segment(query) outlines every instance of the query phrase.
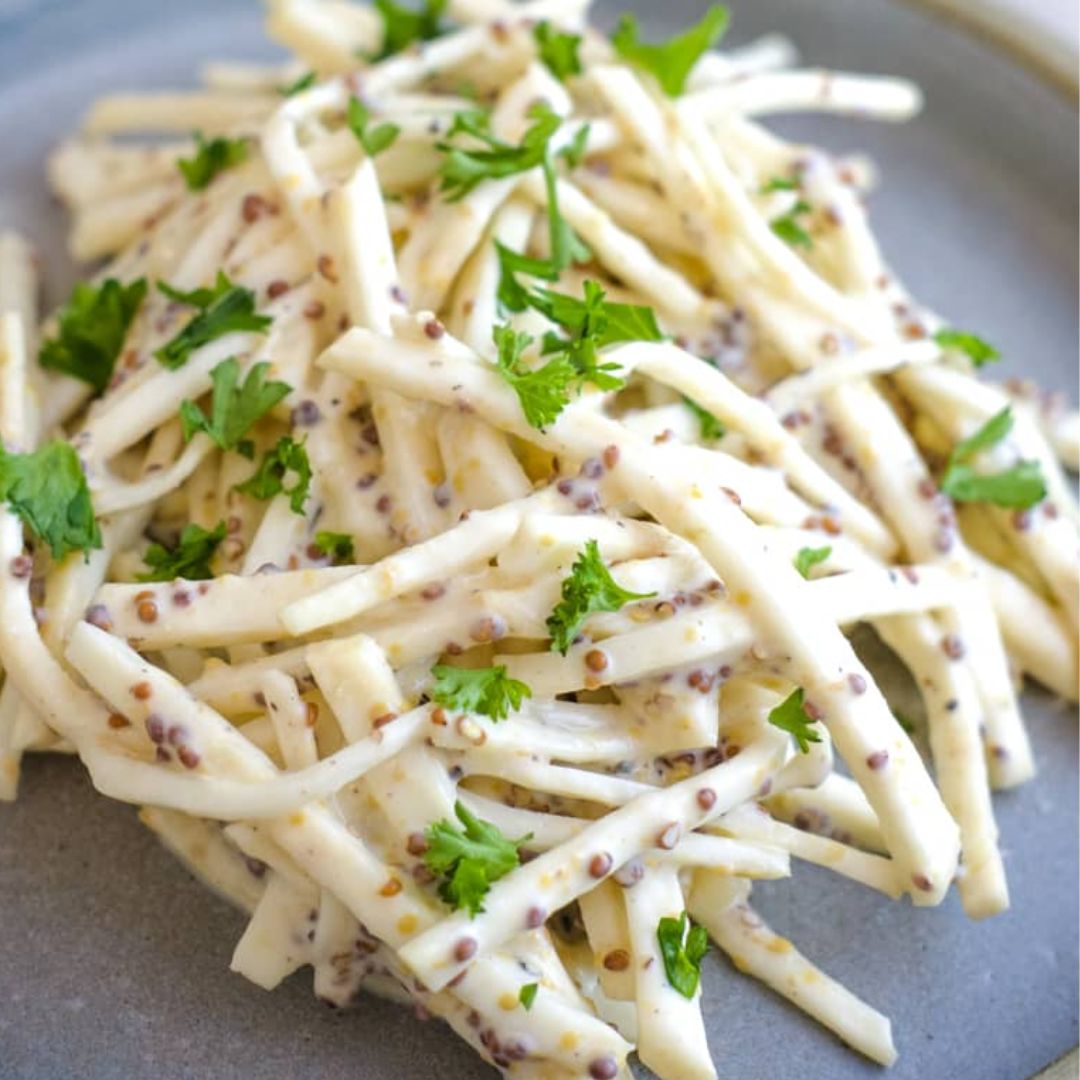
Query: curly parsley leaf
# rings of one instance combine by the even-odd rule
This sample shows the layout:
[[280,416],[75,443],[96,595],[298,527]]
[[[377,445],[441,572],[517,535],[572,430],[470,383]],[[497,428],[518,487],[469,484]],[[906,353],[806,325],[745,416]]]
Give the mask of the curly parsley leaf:
[[284,97],[291,97],[313,87],[318,79],[314,71],[308,71],[296,79],[293,83],[280,86],[276,89],[280,95]]
[[814,240],[798,219],[812,212],[812,206],[800,198],[788,211],[770,222],[770,227],[773,233],[792,247],[812,248]]
[[431,669],[435,680],[430,696],[436,703],[452,709],[483,715],[497,721],[506,719],[512,711],[519,709],[524,699],[532,697],[532,691],[527,684],[509,677],[505,666],[471,669],[438,664]]
[[810,743],[817,743],[821,741],[820,734],[810,726],[815,723],[806,712],[804,706],[805,691],[800,688],[793,692],[768,714],[768,722],[780,729],[792,735],[801,753],[809,753]]
[[39,364],[48,369],[58,371],[88,383],[99,393],[105,390],[110,381],[129,328],[146,295],[147,285],[143,277],[126,285],[110,277],[100,287],[78,282],[67,303],[59,312],[57,335],[43,342],[39,355]]
[[140,582],[163,582],[182,578],[188,580],[205,580],[214,577],[210,564],[218,547],[226,535],[225,522],[220,522],[213,530],[207,530],[194,523],[187,525],[181,533],[177,547],[171,550],[158,543],[150,544],[144,554],[144,562],[150,568],[148,573],[137,575]]
[[701,962],[709,948],[707,932],[701,927],[693,925],[685,911],[678,918],[662,917],[658,922],[657,939],[668,982],[675,990],[687,999],[692,999],[699,986]]
[[978,454],[996,445],[1008,436],[1013,426],[1012,407],[1005,407],[970,437],[957,444],[950,456],[940,484],[941,490],[955,500],[963,502],[983,502],[1007,509],[1027,509],[1043,500],[1047,493],[1046,483],[1038,461],[1021,461],[1006,470],[996,473],[977,473],[968,462]]
[[519,1000],[525,1010],[530,1011],[537,995],[539,987],[537,983],[523,984],[519,992]]
[[213,385],[210,417],[195,403],[187,399],[180,404],[180,415],[184,439],[189,440],[197,431],[203,431],[223,450],[236,449],[246,457],[252,457],[254,447],[243,437],[252,426],[292,390],[290,385],[282,381],[265,379],[270,365],[264,362],[256,363],[248,372],[243,384],[239,385],[240,366],[235,358],[229,358],[212,369],[211,380]]
[[374,0],[374,5],[383,22],[383,36],[381,50],[374,59],[381,60],[400,52],[414,43],[431,40],[442,35],[445,31],[440,22],[447,6],[447,0],[424,0],[417,11],[391,0]]
[[207,141],[201,132],[195,132],[196,152],[191,159],[177,158],[177,166],[183,176],[189,191],[199,191],[205,189],[219,173],[242,163],[247,159],[249,151],[248,141],[244,138],[232,139],[218,136]]
[[590,539],[572,566],[570,575],[563,581],[561,599],[545,622],[552,639],[551,649],[565,655],[573,643],[586,619],[593,613],[618,611],[629,602],[653,598],[657,593],[639,594],[624,589],[615,582],[601,556],[597,542]]
[[653,75],[668,96],[677,97],[683,93],[690,74],[700,57],[719,41],[728,26],[729,12],[724,6],[713,5],[698,23],[662,44],[652,44],[641,41],[636,17],[629,15],[623,15],[611,40],[617,54],[629,63]]
[[726,426],[715,416],[691,398],[683,396],[683,402],[692,412],[698,421],[700,436],[703,441],[714,441],[723,437],[726,433]]
[[102,548],[101,532],[95,519],[91,496],[79,458],[69,443],[57,440],[46,444],[29,454],[9,453],[0,444],[0,498],[24,523],[36,539],[48,544],[54,559],[59,561],[72,551]]
[[582,41],[582,36],[563,32],[554,28],[549,21],[543,20],[535,27],[533,33],[538,49],[539,58],[559,81],[564,82],[569,76],[581,74],[583,69],[578,51]]
[[155,352],[155,356],[167,369],[174,370],[184,365],[195,350],[229,333],[245,331],[262,332],[272,323],[271,317],[256,314],[254,293],[250,290],[233,284],[220,270],[213,288],[201,288],[187,292],[176,289],[164,282],[159,282],[157,288],[171,300],[198,308],[199,312],[175,337]]
[[354,542],[350,534],[328,531],[317,531],[314,538],[314,547],[324,555],[332,559],[335,564],[345,564],[353,562],[355,558]]
[[555,421],[569,402],[572,390],[580,381],[579,373],[565,356],[557,356],[538,369],[531,370],[524,368],[521,362],[522,353],[534,341],[529,335],[517,332],[507,325],[494,327],[493,335],[498,351],[497,367],[504,380],[512,387],[517,395],[527,422],[533,427],[542,430]]
[[455,806],[455,813],[464,828],[460,829],[445,819],[432,824],[425,832],[427,848],[423,859],[430,870],[444,878],[438,891],[443,900],[456,910],[467,909],[472,917],[484,911],[483,900],[493,883],[506,875],[520,864],[518,848],[532,838],[530,834],[514,841],[508,840],[495,825],[476,817],[459,801]]
[[817,565],[827,560],[832,552],[831,546],[825,546],[818,548],[804,547],[800,549],[793,560],[795,568],[804,579],[809,579],[811,570]]
[[961,352],[968,356],[975,368],[980,368],[986,364],[999,361],[1002,355],[994,346],[975,334],[953,328],[943,328],[934,333],[934,341],[944,349]]
[[356,96],[351,96],[348,102],[346,120],[349,128],[360,143],[367,155],[373,158],[386,149],[396,140],[402,130],[397,124],[386,123],[370,126],[371,112]]
[[[281,437],[275,447],[267,451],[255,473],[247,480],[236,486],[236,490],[262,500],[268,500],[280,494],[289,496],[290,507],[294,513],[303,515],[305,502],[309,493],[312,471],[303,440],[297,443],[289,436]],[[290,475],[294,477],[292,485],[286,487],[286,480]]]

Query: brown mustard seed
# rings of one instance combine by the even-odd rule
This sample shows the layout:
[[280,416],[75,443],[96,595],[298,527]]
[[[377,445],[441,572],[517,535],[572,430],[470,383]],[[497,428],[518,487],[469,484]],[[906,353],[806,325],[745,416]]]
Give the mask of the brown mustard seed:
[[618,447],[614,445],[609,445],[603,450],[602,457],[603,463],[606,468],[610,470],[616,467],[620,458],[620,452]]
[[392,722],[398,718],[398,714],[392,712],[388,712],[379,716],[373,720],[373,728],[377,730]]
[[409,854],[417,857],[423,855],[428,849],[428,843],[423,833],[419,832],[414,832],[409,834],[406,843],[406,849]]
[[446,333],[445,328],[441,322],[434,318],[425,322],[423,329],[426,336],[432,340],[440,340]]
[[109,715],[107,722],[109,727],[115,730],[123,729],[130,726],[130,721],[125,717],[118,713],[113,713]]
[[33,569],[33,560],[24,553],[12,559],[10,565],[10,572],[12,576],[18,579],[24,579],[31,576]]
[[929,878],[922,874],[916,874],[912,876],[912,882],[919,890],[927,892],[932,891],[933,886]]
[[113,624],[109,615],[108,609],[102,604],[94,604],[87,609],[84,617],[87,622],[100,629],[107,631],[111,630]]
[[152,713],[145,719],[145,727],[148,735],[152,742],[156,744],[160,744],[164,742],[166,735],[166,726],[164,720],[157,714]]
[[657,838],[657,843],[660,848],[667,850],[671,850],[675,848],[678,843],[682,833],[681,826],[677,823],[671,823],[660,832]]
[[267,295],[270,300],[276,299],[288,292],[291,289],[289,283],[283,280],[274,280],[267,285]]
[[696,799],[698,805],[702,810],[707,811],[711,810],[715,806],[717,799],[716,792],[710,788],[702,788],[697,792]]
[[850,673],[848,676],[848,683],[852,692],[857,695],[861,695],[867,691],[867,683],[865,678],[859,673]]
[[872,770],[881,770],[886,766],[889,760],[889,755],[887,750],[880,750],[872,753],[866,759],[867,766]]
[[610,1056],[606,1056],[594,1059],[589,1064],[589,1077],[593,1080],[614,1080],[618,1073],[618,1066],[616,1060]]
[[454,960],[460,963],[464,963],[474,957],[478,950],[478,943],[474,938],[468,937],[462,937],[455,944],[453,950],[453,956]]
[[136,609],[139,620],[145,623],[152,623],[156,621],[158,616],[158,611],[156,603],[152,600],[144,600],[139,602]]
[[810,700],[806,700],[803,707],[806,714],[812,721],[820,721],[824,719],[826,714],[817,704]]
[[611,871],[613,863],[611,855],[606,852],[601,852],[594,855],[589,862],[588,868],[590,876],[596,879],[602,879]]
[[318,300],[312,300],[303,308],[303,315],[310,320],[316,320],[321,318],[325,315],[326,307],[322,301]]
[[158,745],[155,750],[155,758],[158,762],[167,763],[171,762],[172,758],[170,752],[165,747]]
[[952,634],[948,634],[942,639],[941,646],[942,650],[949,659],[954,660],[959,660],[964,657],[966,650],[963,641],[956,635]]
[[132,687],[130,693],[138,700],[148,700],[152,694],[152,690],[151,685],[147,682],[139,682]]
[[608,666],[608,658],[606,653],[599,649],[591,649],[586,654],[584,659],[587,668],[593,672],[603,672]]
[[181,745],[177,751],[177,756],[183,766],[189,769],[194,769],[199,765],[201,758],[197,751],[186,745]]
[[630,955],[626,949],[616,948],[607,953],[604,957],[602,962],[605,969],[611,971],[625,971],[629,967],[630,961]]
[[402,892],[403,888],[402,882],[397,878],[392,877],[380,888],[379,895],[387,898],[392,897]]
[[441,707],[437,707],[432,710],[430,718],[432,723],[438,726],[446,726],[448,721],[446,711]]
[[538,906],[531,906],[526,913],[525,924],[528,929],[536,929],[543,925],[546,920],[546,913],[544,909]]
[[335,264],[333,257],[327,254],[323,254],[318,257],[316,266],[319,273],[323,278],[332,283],[336,284],[339,280]]

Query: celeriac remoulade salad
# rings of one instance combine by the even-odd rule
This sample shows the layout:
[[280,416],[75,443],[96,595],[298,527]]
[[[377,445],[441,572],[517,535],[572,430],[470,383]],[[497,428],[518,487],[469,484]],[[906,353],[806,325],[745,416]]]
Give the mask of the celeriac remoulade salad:
[[[818,864],[893,899],[934,907],[953,885],[972,919],[999,914],[1010,904],[990,792],[1030,781],[1035,764],[1016,695],[1023,676],[1077,701],[1078,514],[1067,469],[1077,469],[1080,424],[1064,403],[1024,383],[995,381],[995,346],[916,301],[883,260],[863,203],[876,178],[869,162],[781,139],[760,123],[774,113],[820,111],[894,123],[918,112],[920,93],[905,81],[800,68],[782,37],[724,51],[725,8],[662,41],[625,15],[608,35],[588,27],[586,0],[272,1],[268,33],[292,54],[282,65],[208,63],[200,90],[105,97],[49,162],[49,182],[71,214],[70,254],[91,269],[60,308],[38,323],[39,267],[29,239],[0,237],[0,795],[13,799],[24,752],[74,752],[102,794],[139,806],[141,819],[204,881],[251,914],[231,966],[266,989],[310,964],[317,996],[339,1006],[368,989],[437,1016],[508,1077],[628,1078],[630,1053],[664,1080],[716,1077],[700,1008],[702,960],[713,947],[881,1065],[896,1057],[889,1021],[769,928],[753,908],[752,882],[788,876],[792,858]],[[896,712],[847,635],[869,624],[918,685],[924,716]]]

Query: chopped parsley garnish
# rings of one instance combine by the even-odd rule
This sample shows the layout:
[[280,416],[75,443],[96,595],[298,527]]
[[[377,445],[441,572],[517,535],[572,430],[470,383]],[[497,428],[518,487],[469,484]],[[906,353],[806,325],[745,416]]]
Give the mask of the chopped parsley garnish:
[[716,5],[710,7],[701,20],[682,34],[673,37],[663,44],[652,44],[641,41],[636,17],[629,15],[623,15],[612,37],[612,43],[618,55],[632,65],[652,74],[669,97],[677,97],[683,93],[690,74],[700,57],[717,43],[727,28],[730,13],[724,6]]
[[772,178],[763,185],[761,189],[761,194],[770,194],[783,191],[797,191],[799,188],[798,182],[793,179],[776,176]]
[[[303,515],[305,502],[309,493],[312,471],[303,441],[295,442],[290,436],[282,436],[275,447],[265,453],[257,471],[246,481],[238,485],[235,490],[261,500],[268,500],[280,494],[288,495],[292,512]],[[286,486],[286,479],[291,475],[294,479],[291,486]]]
[[624,380],[610,373],[618,370],[617,365],[599,363],[599,350],[611,344],[634,341],[662,341],[664,336],[657,323],[654,311],[648,307],[607,301],[605,292],[596,282],[585,280],[582,299],[546,289],[537,289],[530,294],[529,305],[563,329],[565,336],[549,333],[543,338],[543,355],[564,351],[581,376],[604,390],[620,389]]
[[943,328],[934,333],[934,339],[943,349],[965,353],[976,368],[1001,360],[1001,354],[994,346],[975,334],[951,328]]
[[[585,383],[591,383],[603,390],[619,390],[624,384],[617,364],[601,362],[599,349],[611,344],[639,340],[658,341],[664,339],[651,308],[606,301],[604,290],[593,281],[585,280],[583,300],[546,289],[524,289],[510,274],[524,306],[532,307],[560,327],[564,334],[546,333],[542,342],[542,355],[553,358],[541,368],[531,371],[522,367],[521,357],[533,339],[506,326],[495,327],[494,339],[499,351],[498,370],[517,392],[527,419],[532,426],[542,429],[555,420],[569,401],[571,390],[579,391]],[[501,257],[513,260],[515,265],[534,261],[500,248]]]
[[315,71],[308,71],[296,79],[293,83],[280,86],[277,89],[279,94],[284,97],[290,97],[302,92],[312,87],[317,82],[317,77]]
[[238,386],[240,367],[235,358],[229,358],[216,366],[210,374],[213,386],[210,417],[195,403],[187,399],[181,403],[180,414],[184,439],[189,440],[198,431],[205,431],[222,450],[236,449],[249,459],[253,453],[253,445],[243,437],[253,425],[291,391],[291,385],[279,380],[266,381],[266,374],[270,365],[264,362],[256,363],[248,372],[243,384]]
[[799,223],[799,218],[812,212],[812,206],[800,198],[788,211],[770,222],[770,227],[774,234],[791,246],[796,247],[810,248],[814,245],[812,238],[808,231]]
[[447,0],[423,0],[419,10],[413,10],[392,0],[374,0],[374,6],[383,20],[383,32],[382,47],[375,59],[380,60],[402,51],[415,42],[432,40],[445,32],[439,21],[447,8]]
[[355,557],[354,543],[352,537],[348,534],[329,531],[317,531],[314,538],[314,547],[324,555],[331,558],[335,564],[352,563]]
[[683,402],[691,411],[698,421],[700,436],[703,441],[714,441],[723,437],[726,433],[726,426],[709,411],[692,399],[684,395]]
[[795,740],[801,753],[808,753],[810,748],[809,744],[821,742],[820,734],[810,726],[815,723],[806,712],[804,706],[805,691],[800,687],[791,694],[768,713],[768,722],[778,728],[791,734]]
[[129,328],[146,295],[147,285],[143,277],[126,285],[110,277],[99,288],[82,282],[76,284],[68,301],[58,314],[58,331],[56,336],[43,342],[39,355],[39,363],[45,368],[61,372],[90,384],[100,394],[110,381]]
[[347,125],[359,142],[368,156],[373,158],[391,145],[399,136],[401,129],[397,124],[386,123],[370,126],[370,111],[357,97],[351,96],[347,108]]
[[537,44],[540,59],[558,80],[564,82],[568,77],[582,73],[582,66],[578,52],[582,40],[582,36],[558,31],[546,20],[539,23],[534,29],[534,38]]
[[256,314],[254,293],[250,290],[233,284],[220,270],[213,288],[201,288],[186,292],[176,289],[164,282],[158,282],[158,290],[174,301],[198,308],[199,312],[178,334],[154,354],[161,364],[172,371],[185,364],[195,350],[229,333],[247,331],[262,332],[272,323],[271,317]]
[[423,859],[430,870],[444,878],[438,890],[443,900],[456,910],[467,909],[472,917],[484,911],[483,900],[493,883],[506,875],[520,864],[518,848],[531,838],[531,834],[514,841],[508,840],[495,825],[477,818],[462,803],[456,802],[454,812],[464,828],[460,830],[451,822],[444,819],[432,824],[424,834],[428,846]]
[[494,327],[493,337],[498,350],[497,370],[517,395],[527,422],[535,428],[542,430],[555,421],[570,400],[571,391],[575,384],[580,384],[580,376],[565,355],[556,356],[541,367],[531,370],[523,367],[521,361],[522,353],[533,341],[532,336],[514,331],[508,324]]
[[590,539],[572,566],[570,575],[563,581],[561,599],[546,622],[552,640],[551,649],[565,655],[573,643],[586,619],[593,613],[618,611],[629,602],[653,598],[657,593],[638,594],[624,589],[615,582],[601,556],[597,542]]
[[795,568],[803,578],[809,579],[812,568],[828,559],[832,552],[831,546],[825,546],[818,548],[802,547],[793,559]]
[[[539,103],[531,108],[528,115],[534,122],[525,132],[519,145],[515,146],[505,142],[493,135],[490,129],[490,114],[483,110],[473,110],[456,114],[446,140],[436,145],[446,156],[441,168],[441,190],[449,201],[458,201],[466,196],[482,181],[512,176],[540,166],[549,158],[549,140],[561,125],[561,118],[545,103]],[[464,146],[451,141],[462,134],[481,144]]]
[[220,522],[215,528],[209,531],[194,523],[185,526],[180,535],[177,547],[171,551],[159,543],[150,544],[144,554],[144,562],[150,569],[147,573],[138,575],[138,580],[144,582],[157,582],[170,581],[180,578],[188,580],[205,580],[214,577],[210,564],[215,553],[226,534],[225,522]]
[[530,1011],[538,992],[539,987],[537,983],[529,983],[522,986],[519,992],[519,1000],[526,1011]]
[[242,163],[247,159],[249,151],[248,141],[244,138],[234,139],[219,136],[206,141],[201,132],[195,132],[196,152],[191,159],[177,158],[177,166],[182,174],[189,190],[198,191],[205,189],[219,173]]
[[694,925],[685,911],[677,918],[663,917],[658,921],[657,938],[667,978],[670,985],[685,998],[692,999],[699,986],[701,962],[709,948],[708,936],[704,928]]
[[438,664],[431,669],[435,682],[429,696],[438,704],[453,709],[483,715],[495,721],[505,720],[511,712],[519,709],[524,699],[532,697],[532,691],[527,684],[509,677],[505,666],[471,669]]
[[46,444],[29,454],[9,453],[0,444],[0,497],[28,528],[34,537],[48,545],[55,560],[59,561],[71,551],[102,548],[101,532],[95,519],[91,496],[79,458],[70,444],[57,440]]
[[983,451],[992,448],[1008,436],[1013,426],[1012,407],[1007,407],[992,418],[970,437],[957,444],[950,455],[940,486],[942,491],[958,502],[983,502],[1010,509],[1027,509],[1043,500],[1047,494],[1046,484],[1038,461],[1022,461],[999,473],[979,474],[970,465],[970,460]]

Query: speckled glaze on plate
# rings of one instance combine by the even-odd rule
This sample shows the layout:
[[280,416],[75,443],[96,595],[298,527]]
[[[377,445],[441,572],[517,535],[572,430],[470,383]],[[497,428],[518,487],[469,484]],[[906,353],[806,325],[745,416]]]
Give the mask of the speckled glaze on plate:
[[[225,1080],[399,1080],[434,1077],[464,1080],[494,1075],[446,1030],[384,1003],[366,999],[348,1013],[331,1013],[313,999],[304,972],[270,995],[227,971],[243,919],[196,883],[136,821],[134,809],[98,797],[75,762],[53,758],[28,761],[19,803],[0,809],[0,1074],[4,1080]],[[883,186],[872,202],[877,227],[893,263],[923,299],[1001,345],[1008,372],[1029,375],[1076,398],[1077,121],[1071,105],[1031,73],[922,11],[876,0],[735,0],[733,39],[779,28],[796,40],[809,62],[914,76],[927,93],[927,111],[916,123],[897,128],[836,120],[784,122],[783,129],[832,146],[867,150],[882,166]],[[1014,904],[1009,914],[984,924],[967,923],[954,896],[941,909],[916,911],[814,868],[796,867],[793,882],[764,883],[754,893],[766,918],[819,964],[892,1018],[901,1055],[890,1080],[1023,1080],[1077,1044],[1078,942],[1077,724],[1072,712],[1033,692],[1025,700],[1041,777],[1036,784],[995,799]],[[46,253],[49,301],[62,297],[74,274],[63,258],[63,223],[42,182],[42,159],[50,144],[75,125],[90,99],[105,90],[184,82],[204,57],[264,55],[255,1],[191,0],[175,5],[129,0],[0,0],[0,224],[25,228]],[[806,1018],[715,956],[706,961],[705,1011],[716,1062],[723,1076],[737,1080],[844,1080],[880,1074]],[[697,16],[703,3],[637,3],[655,31]]]

